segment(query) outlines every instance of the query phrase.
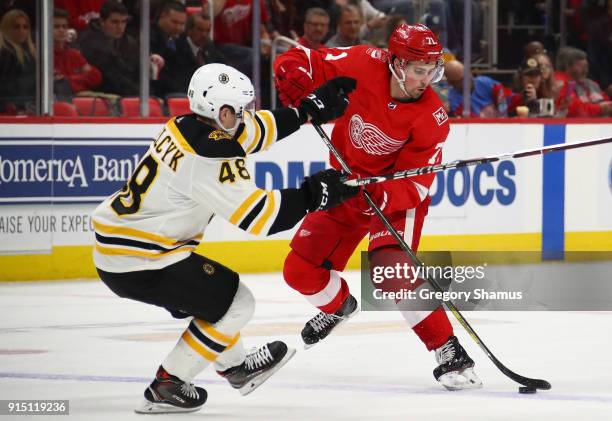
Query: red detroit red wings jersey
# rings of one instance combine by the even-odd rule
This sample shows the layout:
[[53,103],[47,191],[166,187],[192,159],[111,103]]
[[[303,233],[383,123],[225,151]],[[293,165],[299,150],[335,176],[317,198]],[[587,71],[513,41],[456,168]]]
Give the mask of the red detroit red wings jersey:
[[[387,52],[381,49],[361,45],[348,48],[323,48],[316,51],[297,47],[280,56],[275,63],[275,69],[288,61],[299,61],[310,74],[316,87],[337,76],[348,76],[357,80],[356,90],[349,95],[350,103],[344,115],[336,120],[332,135],[332,142],[354,172],[363,177],[440,163],[442,157],[441,148],[449,133],[448,117],[438,97],[429,86],[418,101],[403,103],[391,99],[390,86],[391,73],[388,67]],[[379,185],[387,194],[386,212],[416,207],[426,196],[435,176],[428,174],[408,179],[389,181]],[[334,168],[341,169],[332,155],[329,160]]]

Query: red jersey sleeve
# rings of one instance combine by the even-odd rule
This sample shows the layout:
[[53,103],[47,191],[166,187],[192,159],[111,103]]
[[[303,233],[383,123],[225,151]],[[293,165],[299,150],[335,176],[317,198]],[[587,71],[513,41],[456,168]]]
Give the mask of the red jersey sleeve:
[[[297,63],[306,70],[314,82],[314,88],[318,87],[328,80],[341,75],[351,77],[357,79],[360,73],[364,71],[366,50],[369,49],[375,50],[370,46],[358,45],[360,46],[335,48],[322,48],[318,50],[314,50],[301,46],[296,47],[279,56],[274,63],[274,70],[278,73],[278,68],[284,64],[292,62]],[[383,54],[382,50],[375,49]]]

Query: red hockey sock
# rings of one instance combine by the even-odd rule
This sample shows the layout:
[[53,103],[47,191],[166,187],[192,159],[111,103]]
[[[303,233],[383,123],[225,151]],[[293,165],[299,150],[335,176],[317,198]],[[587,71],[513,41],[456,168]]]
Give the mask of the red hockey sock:
[[333,313],[338,311],[349,294],[349,289],[345,280],[341,278],[337,272],[315,265],[302,257],[292,250],[285,260],[284,269],[284,277],[287,284],[292,288],[299,292],[312,304],[317,307],[322,311],[328,313]]
[[346,282],[343,278],[340,278],[341,284],[340,290],[336,296],[327,304],[322,306],[318,306],[319,309],[324,312],[329,314],[334,313],[339,310],[342,305],[347,298],[349,294],[349,290],[348,286]]
[[413,331],[418,335],[429,351],[434,350],[438,348],[448,341],[449,336],[453,336],[453,329],[444,309],[440,306],[424,319],[413,327]]

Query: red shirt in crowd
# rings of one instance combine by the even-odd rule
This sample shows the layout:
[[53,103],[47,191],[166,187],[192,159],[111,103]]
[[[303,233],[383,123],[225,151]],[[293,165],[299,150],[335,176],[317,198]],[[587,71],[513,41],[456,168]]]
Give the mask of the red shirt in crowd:
[[90,90],[98,86],[102,81],[102,74],[97,68],[89,64],[79,51],[71,48],[59,49],[54,49],[54,73],[64,76],[69,82],[74,93],[86,90]]
[[99,12],[105,0],[54,0],[54,7],[66,10],[69,14],[69,26],[77,30],[81,30],[85,28],[91,20],[99,18]]
[[[214,33],[215,42],[225,44],[236,44],[246,46],[252,46],[252,0],[227,0],[223,9],[219,15],[215,18],[214,25]],[[263,25],[268,22],[268,15],[263,3],[260,5],[261,15],[261,21]]]
[[559,109],[567,107],[567,117],[598,117],[603,115],[603,111],[600,102],[609,100],[609,97],[602,91],[597,82],[589,79],[579,80],[573,79],[569,74],[559,71],[555,71],[554,75],[555,81],[561,85],[558,99],[555,106]]

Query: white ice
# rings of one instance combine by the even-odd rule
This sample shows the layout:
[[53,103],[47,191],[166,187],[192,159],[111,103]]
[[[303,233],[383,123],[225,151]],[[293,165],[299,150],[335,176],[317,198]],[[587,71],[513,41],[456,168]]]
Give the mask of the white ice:
[[[210,368],[198,377],[197,382],[209,391],[209,400],[198,413],[152,416],[164,420],[202,419],[217,420],[383,420],[612,420],[612,357],[611,312],[474,312],[465,314],[495,355],[511,369],[523,375],[548,379],[552,384],[552,390],[530,395],[519,395],[517,385],[501,374],[450,315],[457,335],[477,364],[476,369],[484,382],[483,390],[447,392],[433,379],[434,358],[395,312],[361,313],[322,343],[306,351],[302,349],[299,333],[305,321],[315,314],[315,310],[284,283],[279,273],[242,276],[255,295],[258,305],[254,319],[242,333],[246,346],[257,346],[279,338],[298,349],[296,357],[251,395],[242,397]],[[71,420],[111,420],[146,419],[147,415],[135,415],[133,409],[158,366],[186,326],[187,321],[173,319],[165,310],[116,297],[99,281],[0,283],[0,399],[69,399]],[[353,292],[359,294],[358,273],[348,272],[347,276]],[[16,416],[0,418],[22,420],[28,417]]]

